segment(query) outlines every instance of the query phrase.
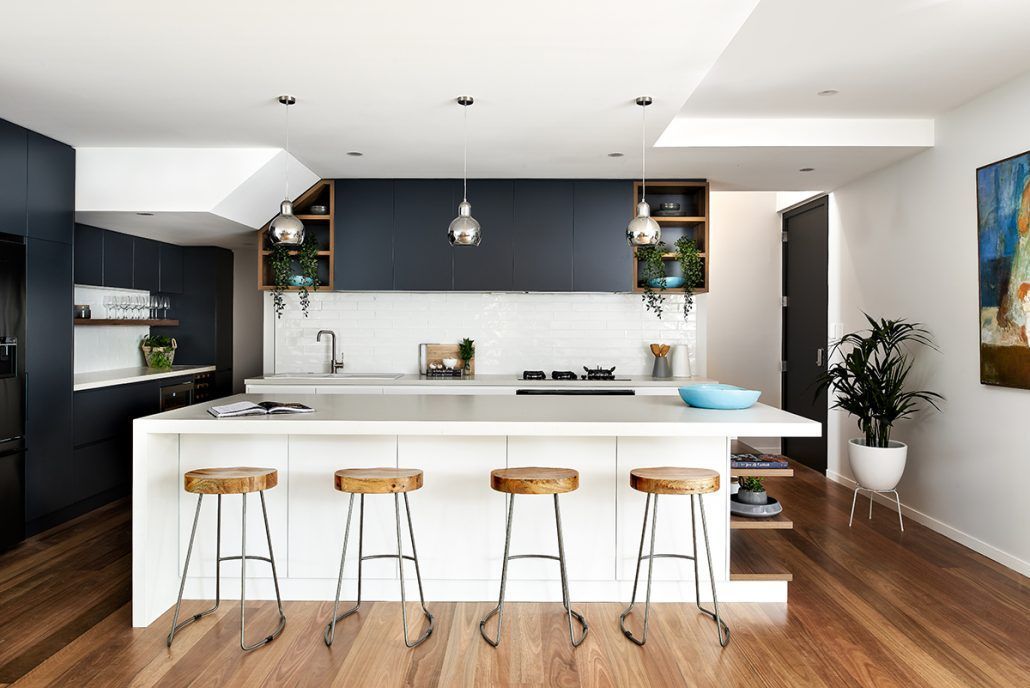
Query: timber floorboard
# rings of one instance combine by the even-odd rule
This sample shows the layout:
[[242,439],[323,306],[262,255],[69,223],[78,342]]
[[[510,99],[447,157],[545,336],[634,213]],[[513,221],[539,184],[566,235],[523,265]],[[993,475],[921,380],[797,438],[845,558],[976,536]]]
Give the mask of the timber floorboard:
[[[910,520],[901,534],[894,512],[878,503],[869,521],[865,503],[859,504],[853,529],[847,526],[852,492],[801,466],[792,479],[768,479],[767,489],[790,507],[794,530],[746,532],[747,568],[772,562],[793,574],[789,604],[721,604],[720,609],[731,628],[733,641],[724,650],[718,646],[714,624],[691,604],[655,604],[646,647],[633,646],[618,630],[619,603],[573,603],[590,622],[590,635],[579,649],[569,647],[567,621],[560,604],[506,604],[501,646],[493,650],[479,636],[478,621],[495,603],[431,603],[437,629],[426,643],[410,651],[402,643],[399,603],[366,602],[359,613],[338,625],[333,648],[324,647],[321,632],[331,612],[330,602],[286,602],[287,626],[282,636],[265,648],[245,655],[238,647],[239,602],[224,601],[216,613],[180,631],[171,650],[164,645],[172,610],[146,630],[130,627],[130,513],[128,501],[116,502],[34,537],[0,557],[0,688],[51,687],[318,686],[563,686],[615,687],[714,686],[944,686],[1030,686],[1030,580]],[[255,637],[277,621],[272,601],[247,604],[248,625]],[[417,604],[409,604],[413,634],[423,627]],[[187,602],[184,613],[204,607],[202,602]],[[633,614],[629,622],[637,629],[643,614]]]

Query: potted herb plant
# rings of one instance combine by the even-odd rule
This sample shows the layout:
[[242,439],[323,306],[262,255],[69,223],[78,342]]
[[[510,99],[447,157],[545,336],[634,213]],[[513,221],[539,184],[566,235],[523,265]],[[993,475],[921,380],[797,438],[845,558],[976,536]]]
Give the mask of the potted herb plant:
[[459,344],[459,355],[462,361],[463,372],[466,376],[472,374],[472,365],[475,354],[475,347],[474,340],[467,338],[463,338]]
[[832,362],[820,377],[817,395],[827,388],[836,396],[831,408],[841,408],[856,418],[863,436],[849,440],[848,449],[849,459],[855,478],[862,487],[876,491],[889,491],[894,489],[902,476],[907,458],[907,445],[889,438],[894,425],[900,420],[908,418],[926,403],[939,411],[938,401],[943,400],[941,395],[933,391],[907,389],[907,381],[913,362],[907,348],[912,345],[924,346],[937,350],[929,331],[920,324],[900,319],[875,319],[865,314],[870,329],[846,334],[831,350]]
[[141,347],[147,367],[159,369],[167,369],[172,367],[177,343],[175,339],[166,336],[154,335],[147,335],[141,342]]
[[659,319],[663,317],[665,302],[665,292],[674,279],[677,286],[681,279],[684,296],[683,309],[684,320],[688,317],[694,303],[694,289],[702,284],[703,276],[703,264],[695,241],[683,235],[675,242],[672,256],[680,266],[682,278],[671,278],[666,275],[666,258],[669,251],[669,246],[662,241],[653,246],[638,247],[636,255],[641,262],[640,276],[642,281],[643,293],[642,298],[646,309],[654,312]]
[[756,505],[763,505],[768,503],[768,497],[764,487],[764,482],[762,477],[742,477],[738,478],[739,489],[736,494],[739,500],[744,503]]

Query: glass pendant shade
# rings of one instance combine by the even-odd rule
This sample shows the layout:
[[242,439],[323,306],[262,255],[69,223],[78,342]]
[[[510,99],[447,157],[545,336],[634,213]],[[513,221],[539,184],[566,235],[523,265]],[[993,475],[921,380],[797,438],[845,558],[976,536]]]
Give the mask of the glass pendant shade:
[[458,207],[458,215],[450,224],[448,230],[448,241],[453,246],[479,246],[481,241],[481,231],[480,224],[471,214],[471,203],[462,200]]
[[650,215],[650,206],[645,200],[637,205],[637,214],[628,224],[626,232],[628,243],[632,246],[648,246],[658,244],[661,238],[661,229],[659,225]]
[[284,200],[281,204],[280,214],[272,220],[267,231],[270,243],[274,245],[299,245],[303,244],[305,236],[304,224],[294,215],[292,203],[288,200]]

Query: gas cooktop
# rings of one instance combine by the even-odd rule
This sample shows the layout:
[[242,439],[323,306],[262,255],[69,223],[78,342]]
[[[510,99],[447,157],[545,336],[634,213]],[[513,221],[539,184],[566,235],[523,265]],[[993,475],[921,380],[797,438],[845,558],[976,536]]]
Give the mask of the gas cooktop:
[[518,379],[527,381],[536,380],[575,381],[629,381],[629,378],[615,376],[615,367],[607,368],[599,366],[590,368],[583,366],[584,373],[580,374],[573,371],[567,371],[553,370],[549,375],[542,370],[525,370]]

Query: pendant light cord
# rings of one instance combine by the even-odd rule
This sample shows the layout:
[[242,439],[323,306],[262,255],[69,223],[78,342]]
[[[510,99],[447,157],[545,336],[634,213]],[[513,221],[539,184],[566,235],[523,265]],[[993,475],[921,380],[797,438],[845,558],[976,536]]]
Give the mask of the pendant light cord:
[[468,147],[467,126],[467,118],[469,105],[465,104],[463,108],[464,109],[463,132],[463,202],[467,202],[467,151]]
[[646,105],[641,104],[642,114],[642,131],[641,140],[642,162],[642,192],[641,201],[646,203],[646,152],[645,148],[646,130]]
[[283,104],[286,110],[285,121],[285,149],[286,155],[284,159],[284,168],[285,190],[284,199],[289,200],[289,181],[288,172],[289,150],[289,101]]

